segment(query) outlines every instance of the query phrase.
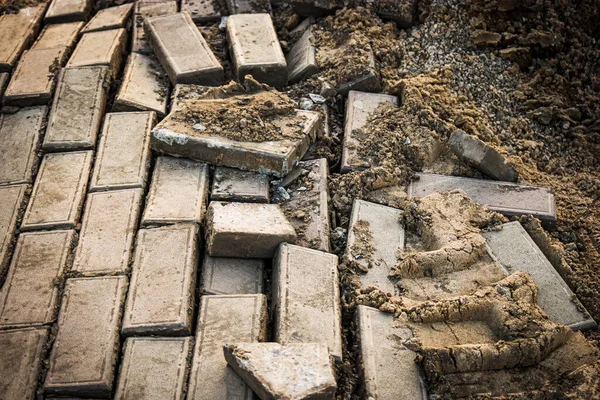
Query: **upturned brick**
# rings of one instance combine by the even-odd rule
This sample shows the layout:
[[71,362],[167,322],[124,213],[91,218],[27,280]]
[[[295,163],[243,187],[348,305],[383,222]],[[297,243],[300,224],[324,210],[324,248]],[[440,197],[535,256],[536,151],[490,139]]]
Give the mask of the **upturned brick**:
[[263,292],[264,268],[264,263],[263,259],[212,257],[206,253],[202,262],[200,277],[201,278],[200,289],[201,293],[207,295],[248,294],[259,294]]
[[84,21],[88,19],[93,3],[91,0],[53,0],[48,9],[44,18],[44,22],[47,24],[63,23],[77,21]]
[[0,43],[0,72],[10,72],[16,65],[19,58],[23,52],[32,43],[40,29],[41,22],[47,7],[47,4],[41,4],[35,7],[27,7],[20,9],[16,14],[5,14],[0,17],[0,35],[3,39]]
[[82,36],[75,50],[71,56],[66,66],[70,67],[97,66],[107,66],[113,78],[120,72],[127,39],[127,30],[122,29],[117,29],[87,33]]
[[46,25],[30,49],[34,50],[51,49],[51,48],[62,47],[72,50],[77,40],[79,33],[83,26],[83,22],[73,22],[71,23]]
[[99,11],[85,26],[82,31],[82,33],[123,28],[127,28],[133,10],[134,4],[128,3],[130,4],[124,4],[120,6],[106,8]]
[[0,282],[3,278],[8,267],[12,251],[13,246],[15,242],[15,232],[19,221],[27,204],[27,197],[28,185],[22,184],[20,185],[0,186]]
[[224,201],[267,203],[269,202],[269,179],[267,175],[254,172],[240,170],[235,168],[217,167],[215,170],[211,195],[211,200]]
[[152,56],[153,52],[147,40],[144,29],[144,18],[149,18],[161,15],[165,15],[177,13],[177,1],[166,1],[154,3],[138,1],[135,4],[134,18],[132,32],[132,52],[140,53]]

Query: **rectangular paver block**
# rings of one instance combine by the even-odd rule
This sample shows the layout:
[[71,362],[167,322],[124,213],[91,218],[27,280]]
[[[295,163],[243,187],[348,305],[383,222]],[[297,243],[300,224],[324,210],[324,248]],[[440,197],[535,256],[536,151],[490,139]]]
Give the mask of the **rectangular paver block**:
[[184,391],[187,375],[187,366],[191,353],[191,337],[183,338],[129,338],[125,341],[122,360],[115,397],[116,400],[160,399],[183,400],[185,396]]
[[49,49],[59,47],[64,47],[70,50],[73,48],[77,40],[79,33],[83,26],[83,22],[73,22],[71,23],[46,25],[30,49],[34,50]]
[[142,221],[142,225],[156,225],[183,222],[201,223],[204,219],[208,194],[209,178],[209,169],[208,165],[185,159],[162,156],[157,158],[155,165],[151,184]]
[[238,14],[255,13],[272,13],[271,3],[270,0],[226,0],[227,5],[230,15]]
[[47,24],[60,23],[76,21],[86,21],[92,9],[93,1],[91,0],[53,0],[44,18],[44,22]]
[[223,345],[230,343],[242,342],[244,343],[266,341],[267,308],[266,297],[260,293],[255,295],[237,295],[203,296],[200,301],[196,338],[187,399],[192,400],[223,400],[232,399],[249,400],[253,399],[253,392],[232,369],[228,367],[223,352]]
[[12,330],[0,331],[0,372],[0,391],[3,399],[32,399],[36,398],[36,392],[38,384],[38,378],[44,358],[44,352],[48,335],[48,328],[37,327],[39,328],[27,328]]
[[212,257],[206,253],[202,263],[200,276],[201,280],[200,287],[200,293],[210,295],[243,294],[258,294],[263,292],[264,268],[265,268],[263,259]]
[[293,46],[287,56],[286,59],[288,67],[289,81],[291,83],[296,83],[317,73],[319,69],[316,59],[316,49],[312,41],[313,39],[312,28],[307,29]]
[[54,229],[73,229],[78,222],[85,194],[93,156],[93,151],[82,151],[78,152],[48,154],[44,156],[40,167],[29,203],[22,222],[21,230]]
[[191,17],[194,22],[210,22],[219,21],[223,15],[227,14],[226,10],[224,10],[220,0],[181,0],[181,10],[187,12]]
[[157,3],[135,2],[135,8],[132,32],[132,47],[131,51],[144,54],[151,55],[153,54],[153,50],[151,49],[146,37],[144,29],[144,18],[177,13],[178,7],[176,1],[166,1]]
[[68,279],[66,284],[58,321],[58,332],[49,358],[48,369],[44,385],[46,393],[95,397],[109,396],[112,390],[118,350],[118,329],[121,317],[121,308],[125,299],[127,284],[127,277],[97,277],[93,278],[78,278]]
[[109,88],[110,78],[108,67],[102,66],[92,66],[88,67],[65,68],[60,71],[56,90],[42,149],[49,150],[91,149],[95,147],[97,136],[104,113]]
[[150,160],[150,131],[156,121],[156,114],[152,112],[125,112],[123,113],[110,113],[105,116],[102,134],[98,147],[94,169],[90,185],[90,191],[111,190],[122,188],[145,188]]
[[2,144],[0,147],[0,185],[23,183],[32,183],[33,171],[37,166],[38,162],[38,152],[41,132],[45,124],[45,119],[47,111],[47,107],[43,106],[24,108],[13,114],[0,114],[0,141]]
[[270,15],[262,12],[262,14],[243,14],[231,15],[227,20],[227,34],[232,60],[238,80],[242,83],[247,74],[251,75],[258,81],[280,88],[286,85],[288,78],[287,62],[284,56]]
[[108,67],[112,77],[116,77],[120,71],[127,40],[127,30],[122,29],[117,29],[87,33],[82,36],[76,48],[66,66],[69,67],[77,67],[97,65]]
[[19,58],[25,49],[27,49],[37,35],[47,6],[46,4],[41,4],[35,7],[27,7],[20,9],[18,13],[12,14],[5,14],[0,17],[0,35],[3,39],[0,43],[0,72],[10,72],[16,65]]
[[339,282],[338,275],[338,259],[335,255],[294,245],[282,244],[279,248],[273,263],[273,297],[272,312],[273,318],[274,340],[282,344],[291,343],[326,343],[332,355],[341,361],[342,356],[341,319]]
[[206,244],[208,254],[215,257],[264,258],[272,258],[279,244],[283,242],[295,243],[296,235],[294,228],[288,221],[278,205],[270,204],[246,203],[227,203],[214,201],[209,204],[206,225]]
[[0,186],[0,280],[2,280],[8,267],[12,249],[15,241],[15,234],[18,222],[23,213],[27,203],[27,199],[28,185],[22,184],[20,185]]
[[404,250],[404,229],[398,218],[403,214],[401,210],[361,200],[354,200],[346,249],[344,256],[345,261],[356,265],[364,272],[359,275],[360,280],[363,287],[372,285],[377,287],[382,291],[398,295],[396,286],[388,277],[391,268],[398,263],[397,252]]
[[133,243],[137,227],[143,193],[142,189],[126,189],[112,191],[92,193],[88,194],[82,221],[80,236],[74,260],[73,270],[85,274],[112,273],[122,273],[128,269]]
[[267,175],[233,168],[221,167],[215,169],[213,184],[211,194],[211,200],[247,202],[265,203],[269,203],[269,178]]
[[82,33],[87,33],[95,31],[107,30],[123,28],[127,28],[128,22],[133,10],[134,4],[130,3],[128,4],[124,4],[120,6],[106,8],[99,11],[85,26],[82,31]]
[[566,283],[518,221],[503,224],[501,230],[487,232],[483,234],[491,251],[498,261],[511,272],[520,271],[527,273],[534,281],[538,287],[537,303],[554,322],[571,327],[576,330],[594,329],[597,325]]
[[132,269],[131,283],[123,321],[122,334],[127,336],[135,334],[152,335],[183,336],[191,334],[194,305],[196,277],[199,251],[198,228],[197,224],[182,224],[173,226],[151,229],[142,229],[138,232],[134,263]]

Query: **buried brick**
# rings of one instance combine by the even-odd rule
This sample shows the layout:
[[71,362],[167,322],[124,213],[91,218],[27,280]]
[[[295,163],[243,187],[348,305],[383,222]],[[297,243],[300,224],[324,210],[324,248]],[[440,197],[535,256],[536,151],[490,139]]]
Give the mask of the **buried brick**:
[[269,203],[269,177],[263,174],[241,170],[233,168],[217,167],[215,170],[213,184],[210,199],[218,201],[231,201],[244,202]]
[[18,13],[13,14],[7,13],[0,16],[0,35],[3,39],[0,43],[0,72],[9,72],[17,65],[17,61],[23,52],[31,43],[35,38],[40,28],[41,22],[47,7],[47,4],[41,4],[35,7],[27,7],[20,9]]
[[[417,0],[375,0],[373,6],[374,10],[382,19],[391,21],[396,23],[399,28],[409,28],[417,22]],[[372,0],[366,0],[367,3],[372,3]]]
[[200,290],[201,294],[210,295],[245,294],[259,294],[263,292],[263,285],[265,264],[262,259],[240,258],[214,257],[205,254],[201,267],[200,278],[201,276]]
[[28,185],[22,184],[20,185],[0,186],[0,281],[2,281],[9,264],[15,239],[15,234],[18,222],[27,204],[27,199],[26,195],[28,190]]
[[72,50],[78,38],[79,33],[83,26],[83,22],[74,22],[70,23],[46,25],[30,49],[34,50],[51,49],[51,48],[62,47]]
[[97,31],[84,34],[77,45],[66,66],[69,67],[96,66],[107,66],[113,78],[117,76],[120,71],[127,40],[127,31],[121,28],[103,31]]
[[44,23],[48,24],[52,24],[87,20],[93,5],[93,1],[89,0],[52,0],[52,1],[44,18]]
[[[367,92],[379,92],[381,87],[380,75],[377,68],[375,56],[371,47],[369,45],[361,51],[365,53],[363,71],[359,76],[351,79],[346,79],[338,82],[335,89],[339,95],[346,96],[351,90]],[[348,52],[356,51],[356,49],[348,49],[345,44],[334,48],[319,48],[317,55],[317,60],[321,66],[336,62],[336,60],[345,58]]]
[[85,26],[82,31],[82,33],[87,33],[95,31],[107,30],[123,28],[127,28],[129,19],[133,10],[133,4],[129,3],[130,4],[124,4],[120,6],[106,8],[99,11],[97,13]]

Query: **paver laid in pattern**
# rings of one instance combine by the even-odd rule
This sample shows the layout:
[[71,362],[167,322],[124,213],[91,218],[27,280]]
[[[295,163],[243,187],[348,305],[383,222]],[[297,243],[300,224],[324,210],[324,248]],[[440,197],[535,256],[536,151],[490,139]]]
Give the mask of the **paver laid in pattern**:
[[47,7],[47,4],[41,4],[35,7],[27,7],[20,9],[18,13],[12,14],[8,13],[0,16],[0,37],[3,39],[0,42],[0,72],[10,72],[16,65],[19,58],[23,52],[34,40],[39,30],[44,13]]
[[44,18],[44,22],[47,24],[62,23],[76,21],[86,21],[91,11],[93,4],[93,0],[52,0]]
[[181,10],[189,13],[194,22],[210,22],[219,21],[224,14],[227,14],[219,0],[181,0]]
[[97,13],[85,26],[82,31],[82,33],[87,33],[95,31],[107,30],[123,28],[128,28],[128,22],[131,16],[133,10],[134,4],[130,3],[128,4],[124,4],[120,6],[106,8],[99,11]]
[[269,203],[269,177],[263,174],[231,168],[223,167],[217,167],[215,170],[210,200],[226,201]]
[[259,294],[263,292],[263,287],[265,263],[263,259],[239,258],[213,257],[205,254],[201,267],[200,278],[200,293],[207,295],[248,294]]
[[31,47],[32,50],[36,50],[49,49],[59,47],[64,47],[70,50],[72,50],[77,40],[80,31],[85,23],[82,22],[73,22],[69,23],[48,25],[44,27],[37,39]]
[[120,71],[127,40],[127,30],[122,29],[117,29],[87,33],[82,36],[66,66],[69,67],[77,67],[97,65],[108,67],[112,77],[116,77]]
[[144,29],[144,18],[148,18],[157,16],[177,13],[177,1],[166,1],[155,3],[139,2],[135,2],[134,18],[132,32],[132,45],[131,51],[135,53],[140,53],[152,56],[153,52],[147,40]]
[[312,41],[313,39],[312,28],[308,28],[292,47],[286,58],[288,67],[289,83],[296,83],[317,73],[319,69],[316,59],[316,49]]
[[15,234],[18,223],[27,203],[27,193],[29,185],[24,184],[19,185],[0,186],[0,280],[1,282],[8,267],[11,256],[11,252],[15,241]]

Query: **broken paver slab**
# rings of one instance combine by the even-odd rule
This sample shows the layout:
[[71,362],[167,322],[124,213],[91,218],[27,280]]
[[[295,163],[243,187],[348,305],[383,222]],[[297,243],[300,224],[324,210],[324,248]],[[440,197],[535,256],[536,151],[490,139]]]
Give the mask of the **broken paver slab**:
[[125,341],[121,366],[114,400],[164,399],[183,400],[185,396],[184,391],[187,375],[186,369],[191,352],[191,338],[129,338]]
[[361,143],[360,138],[360,132],[354,132],[362,129],[367,123],[370,116],[381,106],[387,104],[398,105],[398,97],[396,96],[374,93],[361,92],[352,90],[348,94],[346,110],[341,168],[341,172],[344,173],[370,167],[358,156],[358,149],[366,146],[370,147],[372,143]]
[[220,0],[181,0],[181,10],[187,12],[191,17],[193,21],[197,23],[202,22],[212,22],[219,21],[223,15],[227,14],[226,10],[224,10]]
[[313,43],[312,44],[313,38],[312,28],[308,28],[293,46],[286,57],[289,74],[289,83],[296,83],[313,75],[319,71],[319,68],[316,59],[316,49]]
[[128,269],[134,239],[137,228],[137,223],[140,211],[143,193],[142,189],[127,189],[88,194],[82,221],[80,237],[74,259],[73,270],[82,274],[121,273]]
[[223,352],[223,345],[230,343],[262,342],[266,340],[267,308],[266,296],[260,294],[254,295],[237,295],[203,296],[200,301],[196,338],[187,399],[192,400],[225,400],[233,398],[247,400],[253,399],[253,392],[232,369],[228,368]]
[[121,309],[126,295],[127,277],[111,277],[77,278],[68,279],[66,284],[58,321],[58,332],[51,351],[44,387],[46,393],[95,397],[109,396],[112,390],[118,350],[118,329],[121,318]]
[[179,13],[145,19],[145,26],[146,36],[155,54],[168,75],[173,85],[180,83],[191,83],[215,86],[222,84],[224,80],[224,70],[193,21],[187,13]]
[[342,359],[341,317],[338,272],[338,257],[332,254],[284,243],[279,247],[273,262],[273,300],[272,309],[274,332],[274,340],[282,344],[295,343],[326,343],[331,354],[338,360]]
[[217,167],[215,170],[213,183],[210,200],[264,203],[269,203],[269,179],[267,175],[233,168]]
[[227,20],[227,35],[233,64],[238,80],[243,83],[246,75],[252,75],[257,81],[269,84],[274,87],[281,88],[286,85],[288,78],[287,64],[284,56],[270,14],[243,14],[231,15]]
[[135,2],[135,10],[132,34],[132,52],[143,53],[141,54],[152,55],[153,52],[146,38],[144,27],[144,18],[177,13],[177,1],[165,1],[157,3]]
[[73,22],[71,23],[46,25],[30,49],[34,50],[49,49],[59,47],[64,47],[70,50],[73,48],[77,40],[79,33],[83,26],[83,22]]
[[411,339],[413,335],[410,329],[395,327],[393,315],[370,307],[359,305],[357,309],[357,323],[359,331],[360,343],[359,351],[363,398],[372,398],[381,400],[418,399],[424,400],[428,398],[416,361],[416,353],[406,348],[401,342]]
[[159,117],[164,117],[167,112],[169,89],[169,79],[160,65],[154,57],[136,53],[132,53],[128,59],[123,77],[121,86],[113,104],[112,111],[155,111]]
[[44,18],[44,22],[47,24],[63,23],[77,21],[86,21],[91,11],[94,2],[90,0],[53,0]]
[[150,160],[150,132],[156,120],[156,114],[152,112],[126,112],[124,113],[110,113],[106,114],[90,186],[90,191],[95,191],[131,188],[145,188],[147,176]]
[[227,5],[230,15],[238,14],[259,13],[272,13],[271,3],[270,0],[226,0]]
[[201,294],[210,295],[245,294],[258,294],[263,292],[264,269],[265,265],[263,259],[212,257],[206,253],[202,263],[200,277],[201,277],[200,290]]
[[126,336],[133,335],[156,335],[179,336],[191,335],[192,329],[192,320],[194,308],[196,273],[199,249],[198,228],[197,224],[182,224],[173,226],[151,229],[142,229],[138,231],[135,255],[132,270],[131,282],[123,321],[122,334]]
[[310,399],[333,400],[337,389],[336,381],[333,370],[333,365],[326,345],[321,343],[299,344],[291,344],[284,346],[277,343],[239,343],[224,346],[224,352],[225,358],[230,366],[261,399]]
[[99,11],[85,26],[82,31],[82,33],[123,28],[127,28],[127,23],[132,13],[134,4],[130,3],[128,4],[124,4],[120,6],[106,8]]
[[23,233],[19,237],[7,276],[0,292],[0,328],[48,324],[54,321],[59,292],[58,284],[67,268],[76,235],[74,230],[61,231]]
[[44,229],[73,229],[77,225],[84,199],[93,157],[93,151],[83,151],[79,152],[59,153],[48,154],[44,156],[21,227],[21,231]]
[[353,205],[344,260],[348,263],[355,266],[363,272],[359,276],[362,287],[375,286],[382,291],[393,295],[398,294],[396,286],[388,277],[391,268],[398,263],[397,253],[404,249],[404,229],[399,219],[402,214],[401,210],[361,200],[355,200]]
[[59,74],[57,87],[42,148],[49,151],[58,150],[91,149],[95,147],[100,124],[103,117],[109,88],[110,78],[108,67],[102,66],[91,66],[89,67],[63,68]]
[[4,277],[4,273],[8,267],[12,249],[15,241],[15,233],[18,222],[22,214],[27,202],[26,193],[27,195],[28,185],[22,184],[23,185],[0,186],[0,282]]
[[296,235],[294,228],[288,221],[278,205],[251,203],[226,203],[212,201],[208,208],[206,227],[206,244],[208,254],[214,257],[255,258],[272,258],[280,243],[285,242],[295,243]]
[[68,67],[97,66],[107,66],[113,78],[117,76],[120,71],[127,40],[127,31],[124,29],[112,29],[114,30],[99,31],[87,33],[82,36],[76,48],[66,66]]
[[474,202],[484,205],[490,209],[508,216],[521,215],[532,215],[544,221],[555,222],[557,217],[556,212],[555,198],[550,189],[537,186],[468,178],[433,174],[420,173],[416,175],[419,179],[412,182],[407,189],[409,198],[415,197],[420,198],[435,192],[444,192],[459,189],[465,192]]
[[46,106],[19,109],[15,114],[0,114],[0,142],[3,144],[0,147],[0,185],[23,183],[32,183],[33,171],[36,167],[38,162],[38,152],[41,132],[44,126],[47,109]]
[[0,332],[0,372],[0,392],[5,399],[35,399],[38,383],[38,378],[44,358],[45,348],[48,337],[48,328],[27,328],[3,331]]
[[10,72],[16,65],[19,58],[25,49],[27,49],[38,33],[44,13],[46,9],[46,4],[41,4],[35,7],[27,7],[20,9],[18,13],[12,14],[7,13],[0,16],[0,35],[3,39],[0,43],[0,72]]
[[596,328],[596,324],[572,291],[518,221],[503,224],[501,230],[487,232],[483,234],[491,251],[498,261],[511,272],[520,271],[527,273],[531,277],[538,287],[537,303],[554,322],[568,326],[575,330],[583,330]]

